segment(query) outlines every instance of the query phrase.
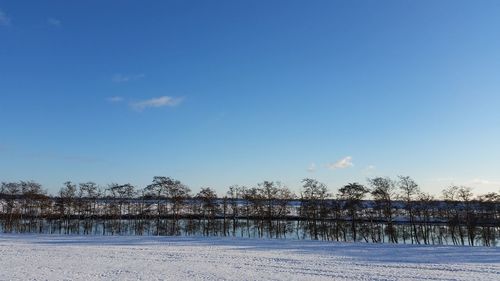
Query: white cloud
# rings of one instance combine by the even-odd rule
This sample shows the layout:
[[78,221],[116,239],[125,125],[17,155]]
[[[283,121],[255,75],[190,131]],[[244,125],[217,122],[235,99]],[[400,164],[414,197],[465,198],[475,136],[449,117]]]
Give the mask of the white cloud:
[[485,180],[485,179],[476,178],[468,182],[467,184],[474,185],[500,185],[500,182],[498,181]]
[[112,96],[114,97],[109,97],[107,100],[110,102],[116,103],[118,102],[122,102],[124,100],[123,97],[119,96]]
[[311,173],[316,171],[316,165],[313,161],[313,163],[311,163],[309,167],[307,169],[308,172],[312,172]]
[[57,19],[53,18],[48,18],[47,21],[48,24],[52,26],[57,26],[57,27],[61,26],[61,21]]
[[131,104],[132,108],[138,111],[141,111],[147,108],[155,108],[168,106],[171,107],[179,105],[182,101],[182,98],[178,98],[167,96],[161,96],[163,97],[153,98],[132,103]]
[[433,181],[442,182],[451,182],[455,180],[455,178],[451,177],[440,177],[442,178],[437,178],[433,179]]
[[376,170],[376,166],[372,165],[368,165],[363,171],[365,175],[372,175],[374,171],[375,172]]
[[343,169],[348,168],[354,166],[354,165],[352,162],[352,157],[350,156],[344,157],[346,158],[341,159],[334,163],[329,163],[327,166],[328,168],[333,170],[338,169]]
[[11,18],[5,13],[1,10],[0,11],[0,26],[10,26],[11,24]]
[[118,83],[122,83],[140,79],[145,77],[145,74],[135,74],[131,75],[119,74],[120,73],[113,75],[112,80],[113,82]]

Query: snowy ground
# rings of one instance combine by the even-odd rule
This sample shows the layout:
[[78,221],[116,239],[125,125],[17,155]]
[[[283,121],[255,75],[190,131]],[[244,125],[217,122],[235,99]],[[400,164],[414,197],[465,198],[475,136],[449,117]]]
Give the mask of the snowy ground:
[[310,241],[261,240],[204,238],[140,237],[108,237],[5,235],[0,234],[0,280],[425,280],[500,280],[500,248],[433,246],[412,246],[381,244],[352,244]]

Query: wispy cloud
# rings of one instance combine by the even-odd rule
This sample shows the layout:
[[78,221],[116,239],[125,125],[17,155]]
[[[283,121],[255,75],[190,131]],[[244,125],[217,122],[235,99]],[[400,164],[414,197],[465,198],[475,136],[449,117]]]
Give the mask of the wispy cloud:
[[372,175],[376,170],[376,166],[372,165],[368,165],[363,171],[365,175]]
[[140,79],[145,77],[145,74],[122,74],[118,73],[113,75],[112,80],[115,83],[123,83]]
[[138,111],[142,111],[147,108],[169,107],[173,107],[178,105],[182,102],[182,98],[179,98],[167,96],[160,96],[162,97],[153,98],[136,102],[134,102],[130,104],[133,109]]
[[483,179],[477,178],[472,180],[466,183],[469,185],[496,185],[500,186],[500,181],[494,181]]
[[315,172],[317,168],[316,169],[316,165],[313,161],[313,163],[311,163],[307,169],[307,171],[311,173]]
[[467,180],[459,179],[451,177],[445,177],[441,178],[436,178],[431,180],[436,182],[448,184],[455,185],[455,184],[467,186],[478,186],[489,187],[500,187],[500,181],[498,180],[491,180],[479,178],[475,178],[471,180]]
[[51,17],[52,18],[48,18],[47,20],[47,24],[53,26],[60,27],[62,23],[60,20],[56,19]]
[[77,155],[67,155],[60,158],[60,159],[65,161],[83,163],[88,163],[107,162],[101,158],[89,157]]
[[100,158],[84,156],[80,155],[65,155],[57,153],[48,152],[44,153],[40,153],[39,152],[35,153],[27,153],[23,155],[25,157],[29,159],[40,160],[46,160],[63,161],[81,163],[89,163],[108,162],[105,160]]
[[119,96],[115,96],[107,98],[107,101],[109,102],[116,103],[121,102],[125,99],[123,97]]
[[352,157],[350,156],[344,157],[346,158],[341,159],[334,163],[330,163],[326,166],[330,169],[334,170],[339,169],[343,169],[348,168],[354,166],[354,165],[352,162]]
[[432,181],[441,182],[452,182],[456,179],[452,177],[440,177],[442,178],[438,178],[432,179]]
[[0,26],[10,26],[11,24],[11,18],[4,12],[0,9]]

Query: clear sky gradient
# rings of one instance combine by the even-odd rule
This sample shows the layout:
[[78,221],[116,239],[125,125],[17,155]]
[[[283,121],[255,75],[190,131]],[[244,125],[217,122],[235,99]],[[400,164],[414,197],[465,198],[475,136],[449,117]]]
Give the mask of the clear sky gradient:
[[348,182],[366,182],[366,177],[410,175],[420,184],[423,190],[434,194],[451,184],[473,186],[477,194],[500,189],[500,1],[143,1],[0,1],[0,181],[37,180],[54,193],[66,181],[94,181],[100,184],[130,182],[139,186],[147,185],[155,175],[171,176],[184,182],[196,191],[201,187],[213,187],[221,193],[231,184],[253,185],[264,180],[280,180],[297,192],[302,178],[312,177],[326,183],[333,192]]

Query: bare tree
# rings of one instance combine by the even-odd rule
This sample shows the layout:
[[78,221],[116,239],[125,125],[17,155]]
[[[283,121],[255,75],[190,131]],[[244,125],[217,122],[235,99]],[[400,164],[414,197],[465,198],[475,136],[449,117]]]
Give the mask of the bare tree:
[[500,193],[491,192],[477,197],[477,200],[479,204],[479,208],[481,212],[480,220],[484,225],[481,229],[481,238],[484,246],[491,246],[495,244],[496,238],[496,227],[494,226],[500,225]]
[[370,191],[366,187],[358,183],[350,183],[339,189],[337,197],[344,202],[344,209],[348,210],[348,212],[351,222],[351,229],[352,233],[353,241],[357,241],[357,232],[356,223],[360,209],[362,209],[362,201],[366,195]]
[[196,195],[196,199],[201,200],[201,210],[202,212],[201,217],[203,220],[203,234],[208,236],[208,235],[217,233],[216,224],[216,217],[219,211],[219,206],[217,200],[217,196],[214,190],[210,188],[202,188],[198,194]]
[[65,234],[69,234],[74,227],[72,227],[72,218],[77,207],[76,204],[77,190],[77,186],[68,180],[60,190],[57,199],[57,204],[59,216],[61,220],[59,231],[61,234],[61,226],[64,230]]
[[26,226],[29,232],[31,232],[36,229],[39,229],[40,225],[37,225],[38,219],[42,214],[44,205],[45,207],[47,197],[46,192],[39,183],[32,181],[20,181],[19,184],[21,191],[22,198],[21,201],[22,210],[21,215],[26,217],[28,222]]
[[94,225],[93,223],[95,215],[98,215],[97,210],[97,199],[102,195],[101,191],[99,187],[96,183],[92,182],[88,182],[84,183],[79,183],[79,215],[83,217],[83,228],[84,234],[90,234]]
[[398,240],[396,230],[393,224],[393,200],[396,195],[395,183],[389,178],[376,177],[368,180],[372,188],[371,193],[375,203],[375,207],[380,213],[387,224],[386,229],[386,233],[389,237],[389,241],[393,243],[398,243]]
[[8,232],[12,232],[16,228],[18,227],[19,222],[21,215],[21,210],[19,207],[19,200],[16,198],[20,195],[21,191],[19,184],[14,182],[1,182],[1,189],[2,199],[5,200],[5,204],[2,204],[5,216],[6,223],[5,221],[4,231]]
[[408,176],[399,176],[398,187],[401,193],[400,197],[403,201],[405,205],[405,209],[409,219],[411,229],[410,233],[411,241],[412,245],[415,241],[418,244],[420,244],[417,233],[417,229],[415,224],[414,203],[415,199],[416,201],[416,196],[420,193],[420,189],[417,183],[413,179]]
[[458,198],[462,203],[463,207],[463,211],[462,220],[464,220],[466,225],[467,232],[468,244],[473,246],[474,244],[476,233],[476,221],[475,214],[472,201],[473,197],[472,188],[463,186],[458,188],[458,195],[457,193]]
[[316,240],[319,238],[320,230],[318,223],[324,224],[328,211],[325,204],[325,200],[329,195],[326,185],[314,179],[307,178],[302,180],[301,200],[300,209],[300,214],[306,218],[306,224],[309,234],[312,238]]

